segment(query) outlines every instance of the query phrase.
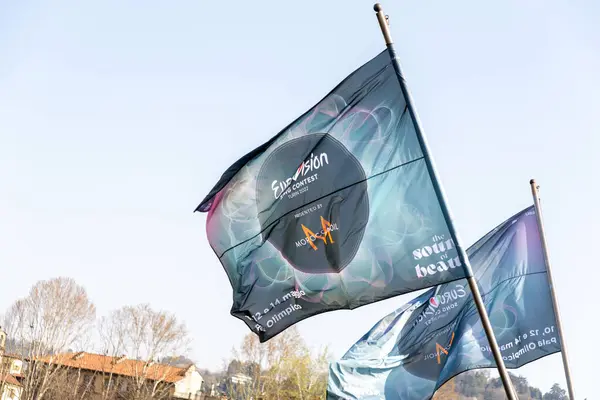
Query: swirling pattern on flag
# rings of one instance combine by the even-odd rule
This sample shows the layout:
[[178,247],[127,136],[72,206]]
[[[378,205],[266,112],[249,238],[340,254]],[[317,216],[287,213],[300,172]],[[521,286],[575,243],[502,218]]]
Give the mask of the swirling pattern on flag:
[[[467,370],[495,367],[495,362],[466,280],[462,279],[429,290],[381,320],[338,361],[331,364],[328,389],[328,399],[358,399],[421,400],[430,399],[436,390],[449,379]],[[547,355],[560,351],[560,340],[556,331],[555,320],[534,207],[529,207],[504,222],[477,242],[467,251],[491,321],[505,364],[509,368],[516,368]]]
[[207,212],[207,234],[210,244],[226,270],[234,291],[233,315],[243,320],[264,341],[300,320],[322,312],[344,308],[353,308],[390,297],[465,277],[465,271],[458,257],[456,238],[451,235],[437,195],[402,91],[388,52],[384,51],[350,75],[314,107],[266,143],[243,157],[228,169],[197,210]]

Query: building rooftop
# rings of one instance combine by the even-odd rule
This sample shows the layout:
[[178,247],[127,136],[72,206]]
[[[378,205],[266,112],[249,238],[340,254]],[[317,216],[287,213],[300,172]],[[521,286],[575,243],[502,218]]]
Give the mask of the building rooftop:
[[0,381],[2,382],[16,386],[21,386],[21,384],[14,376],[9,374],[6,374],[1,377],[0,376]]
[[107,374],[135,377],[143,377],[149,380],[160,381],[174,383],[182,379],[189,368],[180,368],[165,364],[153,363],[148,363],[138,360],[129,359],[124,356],[120,357],[116,357],[84,352],[76,353],[63,353],[39,358],[36,360],[46,363],[66,366],[72,368],[101,372]]

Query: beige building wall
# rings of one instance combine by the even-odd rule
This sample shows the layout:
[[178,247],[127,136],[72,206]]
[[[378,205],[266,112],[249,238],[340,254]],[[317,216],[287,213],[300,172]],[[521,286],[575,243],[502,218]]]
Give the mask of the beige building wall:
[[202,377],[196,369],[192,366],[187,370],[183,379],[175,383],[175,388],[174,397],[185,399],[194,398],[195,395],[198,394],[201,389],[203,381]]
[[20,400],[21,396],[22,389],[21,387],[8,384],[4,384],[3,386],[2,384],[2,395],[1,400]]

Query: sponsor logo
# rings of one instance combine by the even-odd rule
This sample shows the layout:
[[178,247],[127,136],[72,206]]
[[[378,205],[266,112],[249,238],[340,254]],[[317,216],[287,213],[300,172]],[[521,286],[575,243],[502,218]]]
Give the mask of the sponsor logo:
[[453,331],[448,345],[444,346],[440,345],[436,340],[435,345],[435,349],[436,349],[434,353],[427,354],[425,357],[425,360],[433,359],[437,359],[437,364],[441,366],[441,355],[444,354],[447,356],[452,345],[455,335]]
[[329,243],[331,244],[335,243],[332,236],[332,232],[340,230],[339,229],[336,223],[333,224],[326,220],[322,216],[320,217],[322,230],[317,233],[312,232],[309,228],[302,224],[301,225],[305,237],[298,241],[296,241],[296,247],[302,247],[308,245],[314,250],[316,251],[318,248],[314,242],[318,240],[322,240],[326,246],[329,239]]

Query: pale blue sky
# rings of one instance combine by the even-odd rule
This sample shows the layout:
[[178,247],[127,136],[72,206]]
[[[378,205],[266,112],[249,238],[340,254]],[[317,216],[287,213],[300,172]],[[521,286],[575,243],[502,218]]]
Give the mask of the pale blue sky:
[[[248,331],[244,323],[230,316],[231,294],[228,279],[208,245],[204,231],[205,216],[191,212],[231,162],[263,142],[318,101],[344,77],[384,48],[370,1],[224,2],[194,1],[115,1],[60,2],[0,0],[0,264],[2,271],[0,310],[25,293],[35,281],[60,275],[73,277],[87,289],[102,315],[124,304],[150,302],[154,307],[170,310],[186,321],[195,340],[193,357],[201,367],[217,368]],[[385,1],[396,45],[462,238],[469,245],[508,216],[531,204],[528,180],[534,176],[541,185],[550,248],[578,397],[594,397],[599,309],[596,300],[598,273],[594,232],[600,221],[600,212],[596,204],[599,138],[600,3],[596,0],[412,1]],[[330,345],[338,357],[382,316],[404,303],[410,295],[357,309],[323,314],[298,324],[311,346]],[[547,390],[554,381],[563,382],[559,355],[522,369],[532,383]]]

